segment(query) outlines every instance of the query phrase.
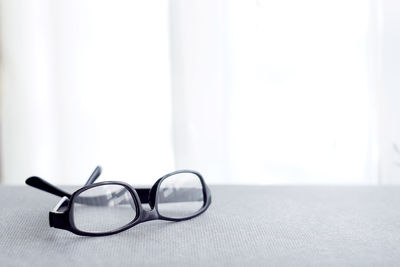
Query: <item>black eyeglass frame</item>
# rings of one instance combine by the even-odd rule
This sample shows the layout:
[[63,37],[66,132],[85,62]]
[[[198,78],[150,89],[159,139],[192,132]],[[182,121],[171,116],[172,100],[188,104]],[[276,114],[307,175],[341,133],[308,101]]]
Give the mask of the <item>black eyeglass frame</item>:
[[[62,198],[52,211],[49,212],[49,222],[51,227],[66,230],[78,235],[85,236],[105,236],[115,234],[129,229],[141,223],[153,220],[182,221],[191,219],[201,214],[207,210],[211,203],[211,192],[200,173],[192,170],[180,170],[169,173],[157,180],[151,188],[140,188],[136,189],[130,185],[126,183],[118,181],[109,181],[93,183],[101,173],[101,168],[97,167],[85,185],[70,195],[62,190],[52,185],[38,177],[31,177],[26,180],[27,184],[37,188],[62,197]],[[112,231],[98,232],[86,232],[78,229],[74,222],[74,199],[83,192],[92,188],[106,185],[119,185],[124,187],[131,195],[135,203],[136,211],[136,216],[132,221],[125,225]],[[176,218],[164,216],[158,211],[158,194],[160,186],[164,180],[173,175],[182,173],[190,173],[196,175],[201,182],[204,202],[202,207],[196,212],[189,216],[181,218]],[[151,210],[144,209],[142,203],[149,203]]]

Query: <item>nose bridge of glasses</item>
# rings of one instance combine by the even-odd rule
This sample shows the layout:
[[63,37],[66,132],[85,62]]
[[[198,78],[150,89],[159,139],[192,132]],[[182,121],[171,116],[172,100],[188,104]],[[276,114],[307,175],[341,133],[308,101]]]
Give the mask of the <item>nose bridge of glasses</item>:
[[141,216],[141,222],[149,221],[158,219],[159,217],[159,216],[156,210],[154,209],[150,209],[152,210],[143,210]]
[[161,178],[157,180],[150,190],[148,194],[148,202],[152,210],[154,208],[156,200],[156,194],[158,186],[162,178]]

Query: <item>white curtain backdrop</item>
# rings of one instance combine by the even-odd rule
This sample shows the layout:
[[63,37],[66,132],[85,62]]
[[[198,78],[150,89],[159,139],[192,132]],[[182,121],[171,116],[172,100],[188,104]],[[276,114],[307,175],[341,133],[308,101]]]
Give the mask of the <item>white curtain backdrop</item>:
[[208,169],[221,182],[265,183],[375,183],[377,178],[375,110],[375,87],[373,83],[376,73],[369,70],[370,61],[375,57],[374,50],[368,46],[376,37],[376,31],[372,28],[374,9],[371,3],[362,0],[342,1],[297,1],[293,0],[277,1],[218,1],[173,1],[176,13],[172,13],[173,83],[175,102],[174,108],[175,128],[178,132],[177,163],[201,169]]
[[2,181],[8,183],[22,183],[29,175],[38,175],[60,184],[82,184],[97,163],[104,167],[105,179],[123,180],[136,184],[149,184],[165,173],[180,168],[191,168],[201,171],[209,183],[275,183],[362,184],[399,183],[400,177],[400,128],[397,121],[400,111],[396,102],[400,100],[400,55],[399,20],[400,4],[393,0],[354,0],[210,1],[181,0],[161,1],[97,1],[1,0],[1,159]]
[[52,182],[82,184],[97,164],[103,164],[105,179],[125,180],[135,183],[150,183],[159,176],[174,169],[172,153],[170,117],[171,103],[169,63],[169,10],[167,1],[66,1],[26,0],[10,1],[4,0],[1,7],[2,32],[2,179],[7,183],[22,183],[27,176],[36,175],[46,178]]

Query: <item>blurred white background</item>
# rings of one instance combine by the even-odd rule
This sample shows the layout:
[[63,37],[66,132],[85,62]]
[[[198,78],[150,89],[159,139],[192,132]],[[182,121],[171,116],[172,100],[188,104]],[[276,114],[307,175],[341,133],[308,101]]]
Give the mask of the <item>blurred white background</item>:
[[103,165],[105,180],[122,180],[135,184],[150,184],[167,172],[183,168],[201,171],[208,183],[306,184],[387,184],[400,183],[400,49],[400,2],[393,0],[279,0],[234,0],[106,1],[82,0],[0,0],[1,106],[1,182],[6,183],[23,183],[28,176],[37,175],[57,184],[82,184],[97,164]]

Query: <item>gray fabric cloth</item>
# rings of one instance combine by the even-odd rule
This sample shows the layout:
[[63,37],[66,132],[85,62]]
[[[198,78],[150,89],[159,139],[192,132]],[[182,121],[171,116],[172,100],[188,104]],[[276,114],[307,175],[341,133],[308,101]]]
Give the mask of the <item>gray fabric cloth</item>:
[[208,211],[195,219],[178,223],[158,221],[144,223],[124,232],[109,237],[80,237],[66,231],[50,228],[48,221],[48,213],[60,198],[26,186],[15,187],[9,186],[0,186],[0,266],[133,266],[137,265],[150,266],[287,266],[400,266],[400,187],[344,187],[294,186],[290,187],[278,186],[211,186],[213,202]]

